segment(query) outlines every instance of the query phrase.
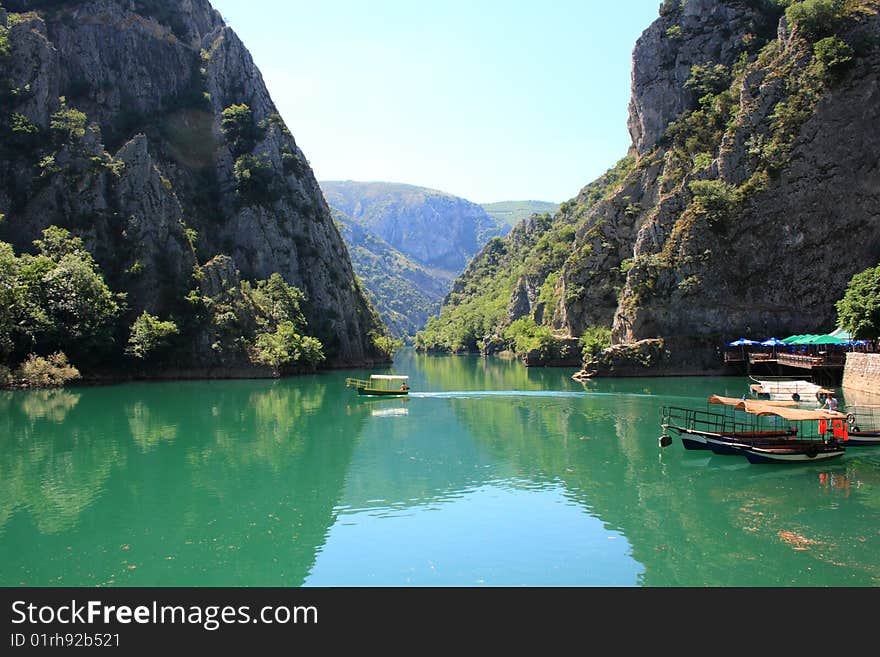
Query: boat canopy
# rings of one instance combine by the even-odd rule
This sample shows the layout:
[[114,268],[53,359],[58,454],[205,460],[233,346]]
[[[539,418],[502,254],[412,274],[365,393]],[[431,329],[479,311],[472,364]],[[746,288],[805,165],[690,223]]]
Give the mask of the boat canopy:
[[776,407],[795,407],[799,404],[794,401],[777,401],[763,400],[759,401],[753,400],[744,400],[740,398],[734,398],[724,397],[716,395],[711,395],[708,400],[708,404],[713,404],[724,405],[733,407],[737,410],[746,410],[746,403],[760,403],[764,405]]
[[777,379],[758,379],[751,377],[752,380],[757,382],[761,387],[761,392],[770,393],[786,393],[801,392],[814,393],[822,389],[822,387],[807,380]]
[[409,380],[409,376],[397,375],[371,375],[370,378],[372,380],[399,381]]
[[745,405],[745,412],[759,416],[766,416],[773,415],[778,416],[790,421],[826,420],[831,419],[845,419],[847,416],[843,413],[819,410],[812,410],[775,406],[759,401],[746,400]]

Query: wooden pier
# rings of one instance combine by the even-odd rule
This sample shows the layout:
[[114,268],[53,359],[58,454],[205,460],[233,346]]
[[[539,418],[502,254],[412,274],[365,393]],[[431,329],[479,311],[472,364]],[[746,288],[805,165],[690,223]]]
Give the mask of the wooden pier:
[[813,382],[822,385],[840,385],[843,376],[846,354],[841,352],[822,352],[812,355],[784,353],[728,351],[724,355],[725,364],[742,370],[748,375],[783,376],[802,376],[806,374]]

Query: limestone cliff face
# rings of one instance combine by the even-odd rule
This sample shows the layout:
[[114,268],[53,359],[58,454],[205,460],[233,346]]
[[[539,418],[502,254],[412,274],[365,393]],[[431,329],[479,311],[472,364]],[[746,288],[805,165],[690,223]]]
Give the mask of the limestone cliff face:
[[[880,261],[880,136],[875,127],[880,119],[880,26],[875,3],[867,2],[858,14],[838,20],[835,37],[852,46],[852,60],[836,70],[822,67],[813,44],[798,27],[790,28],[782,16],[777,33],[757,55],[752,55],[731,86],[730,121],[708,154],[712,161],[702,169],[693,166],[679,175],[685,140],[673,138],[645,158],[635,197],[654,200],[644,205],[650,210],[635,216],[634,237],[622,242],[632,262],[613,319],[614,338],[621,343],[663,336],[675,362],[685,371],[719,364],[713,349],[732,336],[749,335],[760,337],[832,330],[836,321],[834,302],[839,299],[852,275]],[[752,11],[731,2],[725,6],[752,20]],[[637,49],[633,69],[641,67]],[[609,205],[622,198],[619,191]]]
[[[616,348],[588,367],[588,371],[699,373],[723,367],[717,350],[725,341],[741,336],[764,337],[832,331],[836,320],[835,306],[852,275],[880,262],[880,41],[880,1],[858,0],[835,4],[832,14],[791,11],[792,25],[777,4],[760,0],[670,0],[661,6],[661,16],[643,33],[633,52],[633,89],[629,125],[633,142],[628,156],[564,205],[545,229],[546,247],[539,240],[519,247],[513,234],[478,255],[455,286],[440,319],[447,318],[449,335],[474,322],[474,308],[484,325],[497,326],[500,296],[513,314],[530,308],[532,317],[559,335],[580,336],[592,326],[610,328]],[[544,305],[538,314],[530,291],[540,289]],[[573,239],[562,239],[565,230],[574,229]],[[477,273],[490,277],[485,281],[472,280]]]
[[693,108],[698,100],[696,92],[685,87],[694,65],[721,65],[730,67],[751,43],[776,29],[775,15],[767,12],[760,2],[746,0],[723,2],[716,0],[689,0],[684,3],[672,3],[671,9],[661,9],[661,16],[638,39],[633,52],[632,89],[628,125],[635,149],[642,155],[652,149],[664,134],[668,126],[684,112]]
[[[371,340],[384,331],[354,277],[348,254],[308,163],[278,113],[246,47],[206,0],[85,0],[73,2],[5,0],[6,16],[0,16],[7,29],[12,52],[4,63],[3,121],[26,119],[34,139],[8,128],[22,142],[4,148],[0,162],[0,214],[6,214],[4,238],[25,250],[47,225],[58,224],[83,237],[115,289],[128,292],[128,306],[133,315],[143,310],[166,315],[198,283],[193,280],[194,267],[220,253],[230,256],[243,279],[263,279],[276,272],[306,293],[305,315],[312,333],[321,339],[332,364],[368,362],[380,357]],[[52,118],[65,108],[84,112],[88,127],[50,150],[46,143],[59,135]],[[223,109],[247,104],[249,140],[236,143],[222,125]]]

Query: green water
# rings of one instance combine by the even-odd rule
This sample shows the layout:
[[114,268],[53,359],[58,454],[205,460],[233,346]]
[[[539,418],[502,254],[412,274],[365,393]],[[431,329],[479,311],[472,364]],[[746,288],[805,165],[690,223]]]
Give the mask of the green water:
[[480,586],[878,586],[880,578],[880,448],[852,448],[837,462],[803,465],[750,465],[742,458],[685,451],[678,439],[664,451],[657,447],[659,407],[666,403],[701,406],[710,393],[742,396],[746,379],[716,378],[604,380],[582,385],[570,380],[571,370],[526,369],[515,362],[464,357],[430,357],[404,352],[390,371],[411,374],[412,398],[366,401],[344,387],[344,378],[369,372],[342,371],[280,381],[231,381],[140,383],[49,392],[8,392],[0,394],[0,585],[232,586],[447,585]]

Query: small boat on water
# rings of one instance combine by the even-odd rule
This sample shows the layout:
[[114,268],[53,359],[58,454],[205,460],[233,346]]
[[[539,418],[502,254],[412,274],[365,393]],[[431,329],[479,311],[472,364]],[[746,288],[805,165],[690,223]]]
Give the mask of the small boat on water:
[[847,405],[846,409],[849,428],[849,435],[848,446],[875,446],[880,445],[880,406],[874,405]]
[[805,403],[814,401],[822,404],[828,395],[832,394],[832,391],[826,389],[821,386],[806,380],[782,378],[768,378],[758,379],[750,377],[753,382],[750,386],[750,390],[756,399],[774,401],[792,401]]
[[[663,409],[663,418],[661,425],[665,432],[670,429],[679,435],[685,448],[691,450],[710,449],[717,453],[739,453],[725,449],[731,443],[747,443],[788,438],[796,436],[796,430],[789,427],[777,428],[759,428],[754,421],[748,421],[744,418],[738,418],[728,413],[668,407]],[[757,404],[753,401],[712,395],[708,400],[708,404],[724,406],[723,410],[746,411],[746,404]],[[796,402],[790,401],[762,402],[771,406],[790,407],[797,406]]]
[[776,463],[790,463],[822,461],[843,456],[845,449],[841,444],[834,442],[804,447],[800,446],[751,446],[743,452],[748,461],[753,464]]
[[351,378],[346,378],[346,387],[354,387],[359,395],[383,397],[394,397],[405,396],[409,394],[408,376],[398,375],[371,375],[368,381]]
[[685,449],[708,449],[718,454],[745,456],[752,463],[790,463],[822,461],[844,455],[844,443],[849,437],[846,416],[842,413],[796,408],[797,403],[793,401],[744,400],[713,395],[707,403],[724,406],[724,413],[672,407],[663,408],[661,425],[664,433],[660,441],[661,447],[669,446],[668,431],[678,433]]

